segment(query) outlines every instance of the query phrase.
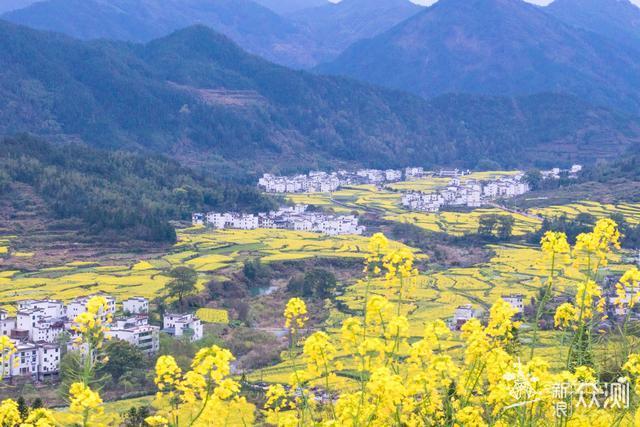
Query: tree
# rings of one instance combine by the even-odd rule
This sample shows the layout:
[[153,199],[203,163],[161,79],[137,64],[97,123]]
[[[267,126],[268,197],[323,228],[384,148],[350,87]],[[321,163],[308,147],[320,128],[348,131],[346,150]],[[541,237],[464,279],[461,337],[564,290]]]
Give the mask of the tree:
[[16,402],[18,406],[18,410],[22,418],[22,419],[26,419],[29,414],[30,410],[30,409],[25,400],[23,396],[19,396],[16,401]]
[[542,175],[540,171],[536,169],[532,169],[527,171],[524,178],[529,185],[530,189],[534,191],[540,189],[543,180]]
[[509,215],[503,215],[499,217],[499,222],[497,231],[499,239],[503,240],[507,240],[511,238],[515,221],[513,217]]
[[168,297],[177,298],[179,305],[182,305],[184,297],[196,293],[197,272],[191,268],[181,266],[173,269],[168,275],[173,278],[165,287],[166,292]]
[[102,372],[111,376],[114,382],[118,382],[122,376],[129,372],[134,372],[145,367],[145,356],[137,347],[125,341],[116,339],[109,341],[105,347],[105,354],[108,359],[101,367]]
[[484,237],[492,237],[493,233],[498,221],[496,215],[480,215],[479,221],[478,234]]
[[122,427],[143,427],[148,426],[144,419],[151,415],[151,409],[147,406],[141,406],[137,408],[132,407],[122,415]]
[[308,272],[303,276],[294,276],[290,281],[288,285],[288,290],[293,293],[301,295],[305,297],[311,297],[323,299],[329,297],[335,289],[337,282],[334,274],[329,271],[322,269],[315,269]]

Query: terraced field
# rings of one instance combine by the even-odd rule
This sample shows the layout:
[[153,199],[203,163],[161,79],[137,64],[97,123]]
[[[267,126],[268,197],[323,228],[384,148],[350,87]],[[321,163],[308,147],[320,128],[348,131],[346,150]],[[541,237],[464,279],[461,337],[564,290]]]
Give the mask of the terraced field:
[[[524,294],[528,298],[536,295],[548,275],[549,261],[537,247],[517,244],[489,245],[496,255],[488,262],[467,268],[455,268],[439,271],[427,272],[419,277],[409,288],[404,307],[410,326],[410,335],[416,339],[422,336],[425,323],[438,319],[448,320],[452,317],[457,306],[469,303],[477,310],[486,312],[493,303],[503,295],[515,293]],[[355,282],[346,288],[344,295],[338,298],[344,308],[331,310],[326,329],[336,341],[340,339],[339,326],[345,318],[358,314],[364,300],[365,284],[361,282]],[[567,260],[560,260],[562,265],[558,267],[555,292],[573,294],[582,274]],[[249,379],[277,382],[286,381],[288,375],[291,371],[291,362],[284,362],[274,367],[252,373]],[[540,335],[540,354],[550,353],[557,354],[557,349],[560,344],[562,332],[557,331],[543,331]],[[610,259],[610,274],[622,273],[631,266],[622,264],[622,257],[614,254]],[[380,281],[370,283],[369,293],[386,295],[393,302],[393,297]],[[461,342],[455,333],[453,337],[448,343],[451,351],[455,353]],[[347,378],[339,377],[340,384],[352,384]],[[522,329],[523,339],[527,340],[527,329]]]
[[618,213],[624,215],[626,221],[632,224],[640,224],[640,203],[604,204],[598,202],[588,201],[557,206],[552,206],[541,208],[533,208],[528,211],[532,214],[540,216],[553,217],[563,215],[573,218],[582,213],[587,213],[599,218],[609,217],[612,213]]
[[480,218],[483,215],[493,214],[498,215],[511,215],[515,220],[513,235],[520,236],[536,231],[542,223],[541,219],[534,218],[520,214],[514,214],[504,210],[496,208],[482,208],[467,212],[450,212],[444,211],[437,213],[405,212],[406,213],[386,215],[384,218],[391,221],[406,223],[415,225],[428,231],[446,233],[451,235],[460,236],[467,234],[472,234],[477,232]]
[[190,266],[199,272],[198,286],[202,287],[217,271],[227,267],[239,267],[246,257],[261,257],[264,262],[291,260],[318,257],[347,257],[360,258],[365,256],[368,238],[360,236],[342,236],[330,237],[315,233],[280,230],[227,230],[213,231],[202,228],[193,228],[180,231],[179,241],[170,253],[159,258],[147,260],[135,260],[126,265],[101,265],[89,262],[75,262],[36,271],[0,271],[0,300],[5,308],[11,309],[13,302],[20,299],[50,297],[65,300],[100,291],[108,293],[120,298],[137,295],[151,298],[156,297],[170,279],[166,274],[170,268],[180,266]]

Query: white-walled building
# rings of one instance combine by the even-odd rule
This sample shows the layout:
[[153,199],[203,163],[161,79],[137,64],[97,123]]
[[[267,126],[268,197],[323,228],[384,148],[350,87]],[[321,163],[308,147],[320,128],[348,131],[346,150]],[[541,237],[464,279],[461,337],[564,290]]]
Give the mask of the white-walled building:
[[16,351],[4,365],[2,371],[4,379],[9,379],[17,377],[30,377],[39,380],[59,373],[61,356],[60,349],[58,345],[47,343],[43,343],[23,342],[18,340],[14,340]]
[[451,328],[455,330],[459,330],[465,323],[471,319],[476,318],[476,312],[471,304],[465,304],[457,307],[454,313],[451,323]]
[[502,299],[506,302],[510,304],[512,308],[516,309],[516,314],[522,314],[524,311],[524,295],[520,294],[512,294],[508,295],[502,295]]
[[66,310],[66,315],[71,321],[81,314],[87,311],[87,304],[92,297],[97,296],[102,296],[106,299],[107,303],[107,307],[105,311],[102,315],[103,320],[109,316],[113,316],[116,311],[116,302],[115,298],[109,295],[89,295],[91,296],[80,297],[72,300],[67,303]]
[[16,328],[16,317],[9,317],[7,311],[3,309],[0,309],[0,335],[10,336],[11,331]]
[[155,354],[159,349],[159,335],[160,327],[149,325],[147,316],[141,315],[127,318],[118,319],[113,323],[106,333],[107,336],[126,341],[140,349],[143,352],[147,354]]
[[163,331],[173,336],[179,337],[185,335],[190,335],[192,342],[201,339],[203,336],[203,326],[201,320],[197,318],[194,314],[187,314],[165,313],[163,320]]
[[416,192],[408,192],[403,194],[402,201],[403,206],[413,210],[428,212],[438,212],[443,206],[476,208],[495,199],[516,197],[529,191],[529,186],[522,173],[509,177],[502,177],[489,181],[468,180],[464,183],[459,178],[460,172],[452,171],[440,171],[446,176],[454,176],[447,187],[430,193]]
[[328,215],[316,212],[307,212],[307,205],[296,205],[292,207],[286,207],[266,213],[252,214],[243,214],[230,212],[226,213],[217,213],[213,212],[206,214],[206,225],[216,229],[239,229],[248,230],[262,228],[288,229],[292,230],[318,232],[333,235],[349,234],[360,235],[365,231],[364,227],[360,226],[358,218],[352,215]]
[[132,297],[123,301],[122,304],[123,312],[130,314],[147,314],[149,311],[149,299],[142,297]]

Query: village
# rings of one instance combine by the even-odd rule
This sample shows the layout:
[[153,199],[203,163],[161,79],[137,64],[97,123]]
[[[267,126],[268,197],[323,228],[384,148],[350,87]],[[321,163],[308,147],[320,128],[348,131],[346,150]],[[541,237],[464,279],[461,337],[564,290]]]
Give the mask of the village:
[[524,194],[529,191],[529,185],[524,178],[524,174],[520,173],[514,176],[502,177],[488,181],[467,180],[463,182],[458,178],[453,178],[447,187],[430,193],[420,192],[407,192],[403,194],[402,205],[408,209],[426,212],[438,212],[443,207],[460,207],[477,208],[493,200],[509,198]]
[[421,167],[408,167],[403,170],[389,169],[385,170],[369,169],[362,169],[351,172],[344,170],[330,173],[319,171],[312,171],[307,174],[302,174],[290,176],[277,176],[270,174],[265,174],[258,180],[258,186],[268,193],[300,193],[331,192],[336,191],[341,187],[349,185],[362,185],[366,184],[381,185],[388,183],[398,182],[403,180],[410,181],[420,179],[428,176],[432,173],[427,172]]
[[[74,319],[87,311],[87,305],[92,295],[74,299],[66,303],[52,299],[18,301],[16,305],[16,316],[10,316],[6,310],[0,310],[0,335],[9,337],[16,349],[1,368],[0,378],[7,380],[18,377],[29,377],[38,381],[57,376],[60,371],[60,363],[65,351],[83,351],[74,340],[78,335],[74,327]],[[99,315],[105,324],[107,338],[126,341],[148,355],[155,355],[159,350],[159,336],[160,332],[177,337],[186,337],[193,342],[203,337],[203,324],[194,314],[164,313],[162,328],[149,324],[149,301],[142,297],[132,297],[122,301],[120,310],[116,310],[116,301],[113,296],[101,294],[107,300],[107,308]]]
[[192,222],[193,226],[204,225],[217,229],[234,229],[249,230],[261,228],[268,229],[282,229],[315,232],[331,235],[360,235],[364,233],[365,227],[360,225],[357,217],[353,215],[331,215],[318,212],[310,212],[307,205],[296,205],[289,207],[283,207],[277,210],[266,213],[253,214],[233,213],[235,212],[221,213],[212,212],[205,214],[196,212],[192,216]]

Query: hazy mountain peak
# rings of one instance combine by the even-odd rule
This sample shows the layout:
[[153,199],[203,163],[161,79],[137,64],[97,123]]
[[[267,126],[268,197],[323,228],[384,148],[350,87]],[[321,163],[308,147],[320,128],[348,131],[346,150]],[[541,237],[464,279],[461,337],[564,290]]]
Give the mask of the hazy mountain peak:
[[640,8],[628,0],[556,0],[544,10],[570,25],[600,34],[611,39],[623,44],[640,46]]
[[524,95],[547,91],[573,94],[611,106],[640,109],[640,96],[635,88],[640,82],[640,64],[637,60],[638,51],[623,47],[599,36],[568,25],[548,14],[544,8],[517,0],[440,0],[437,4],[422,11],[379,36],[357,43],[348,49],[333,62],[318,67],[318,71],[346,75],[381,85],[413,92],[429,98],[443,93],[462,92],[491,95]]

